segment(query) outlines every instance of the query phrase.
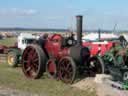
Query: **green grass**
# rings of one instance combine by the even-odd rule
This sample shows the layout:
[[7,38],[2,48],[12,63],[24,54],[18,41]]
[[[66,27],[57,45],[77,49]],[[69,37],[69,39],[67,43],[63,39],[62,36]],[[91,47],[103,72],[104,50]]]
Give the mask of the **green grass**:
[[[58,81],[51,79],[48,78],[47,75],[42,76],[42,78],[37,80],[30,80],[25,77],[20,67],[16,68],[11,68],[6,64],[0,64],[0,86],[1,86],[5,87],[19,90],[27,92],[33,92],[31,93],[41,94],[41,96],[96,96],[94,90],[93,92],[88,89],[84,91],[74,88],[73,88],[69,85],[65,84],[60,81]],[[11,44],[8,42],[14,43],[10,40],[12,39],[8,39],[4,41],[2,41],[2,43],[4,42],[8,44]]]
[[58,81],[51,79],[48,78],[47,75],[44,75],[41,79],[35,80],[30,80],[26,78],[22,72],[21,68],[20,67],[18,68],[11,68],[6,64],[0,64],[0,86],[2,86],[15,89],[21,90],[26,92],[30,92],[39,94],[43,94],[45,96],[96,96],[94,92],[89,91],[88,89],[84,91],[76,89],[77,88],[73,88],[69,85],[65,84],[60,81]]
[[0,45],[2,45],[11,46],[15,44],[16,40],[16,38],[8,38],[0,40]]

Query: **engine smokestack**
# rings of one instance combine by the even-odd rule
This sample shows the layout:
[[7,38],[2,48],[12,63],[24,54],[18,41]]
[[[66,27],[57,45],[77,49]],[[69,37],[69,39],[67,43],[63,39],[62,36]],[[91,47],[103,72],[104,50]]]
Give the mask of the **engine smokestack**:
[[83,17],[84,16],[79,15],[77,17],[76,15],[77,24],[76,22],[77,32],[77,44],[78,46],[82,45],[82,27],[83,19],[82,21]]
[[101,39],[101,30],[99,28],[98,33],[98,38],[100,42]]

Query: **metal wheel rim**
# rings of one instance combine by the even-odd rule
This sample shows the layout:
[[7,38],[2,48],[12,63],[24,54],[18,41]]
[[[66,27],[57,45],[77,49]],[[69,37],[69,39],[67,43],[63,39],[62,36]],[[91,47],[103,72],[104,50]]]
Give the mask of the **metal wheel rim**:
[[23,67],[23,71],[26,76],[27,77],[32,79],[37,77],[36,76],[38,73],[39,59],[37,51],[32,47],[30,46],[26,48],[23,54],[22,59]]
[[89,65],[89,69],[90,68],[93,75],[102,73],[102,65],[101,61],[97,58],[96,58],[92,60],[91,61]]
[[73,69],[72,65],[70,60],[66,58],[62,59],[59,63],[58,68],[59,72],[58,72],[60,80],[61,80],[65,83],[72,83]]
[[13,55],[9,55],[11,56],[8,56],[8,63],[9,65],[13,65],[14,60],[14,56]]

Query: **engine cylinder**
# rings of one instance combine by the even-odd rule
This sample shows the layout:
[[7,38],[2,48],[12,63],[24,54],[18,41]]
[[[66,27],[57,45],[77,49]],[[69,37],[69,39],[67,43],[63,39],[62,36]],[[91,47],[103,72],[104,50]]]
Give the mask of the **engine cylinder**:
[[75,46],[73,47],[72,47],[69,49],[70,51],[69,50],[70,54],[69,55],[75,60],[76,64],[84,64],[84,62],[88,60],[90,56],[90,52],[88,48],[87,47],[79,46]]

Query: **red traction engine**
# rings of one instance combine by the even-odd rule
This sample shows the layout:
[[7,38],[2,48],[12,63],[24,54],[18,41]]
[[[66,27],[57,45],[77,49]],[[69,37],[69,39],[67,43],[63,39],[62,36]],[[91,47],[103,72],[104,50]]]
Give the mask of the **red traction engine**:
[[[46,40],[44,45],[42,48],[38,45],[31,45],[26,48],[23,53],[22,58],[22,68],[25,75],[27,77],[31,79],[36,79],[40,78],[43,74],[45,72],[52,78],[57,78],[60,80],[61,80],[66,83],[73,83],[73,82],[78,75],[78,74],[81,75],[80,73],[86,71],[90,71],[89,68],[88,63],[90,56],[90,52],[88,48],[89,47],[86,47],[82,46],[82,42],[81,38],[82,34],[82,16],[77,16],[77,40],[75,40],[74,41],[73,36],[66,37],[60,36],[62,35],[55,34],[51,37]],[[102,73],[102,70],[98,71],[96,70],[95,73]],[[94,68],[93,69],[97,69],[95,68]]]

